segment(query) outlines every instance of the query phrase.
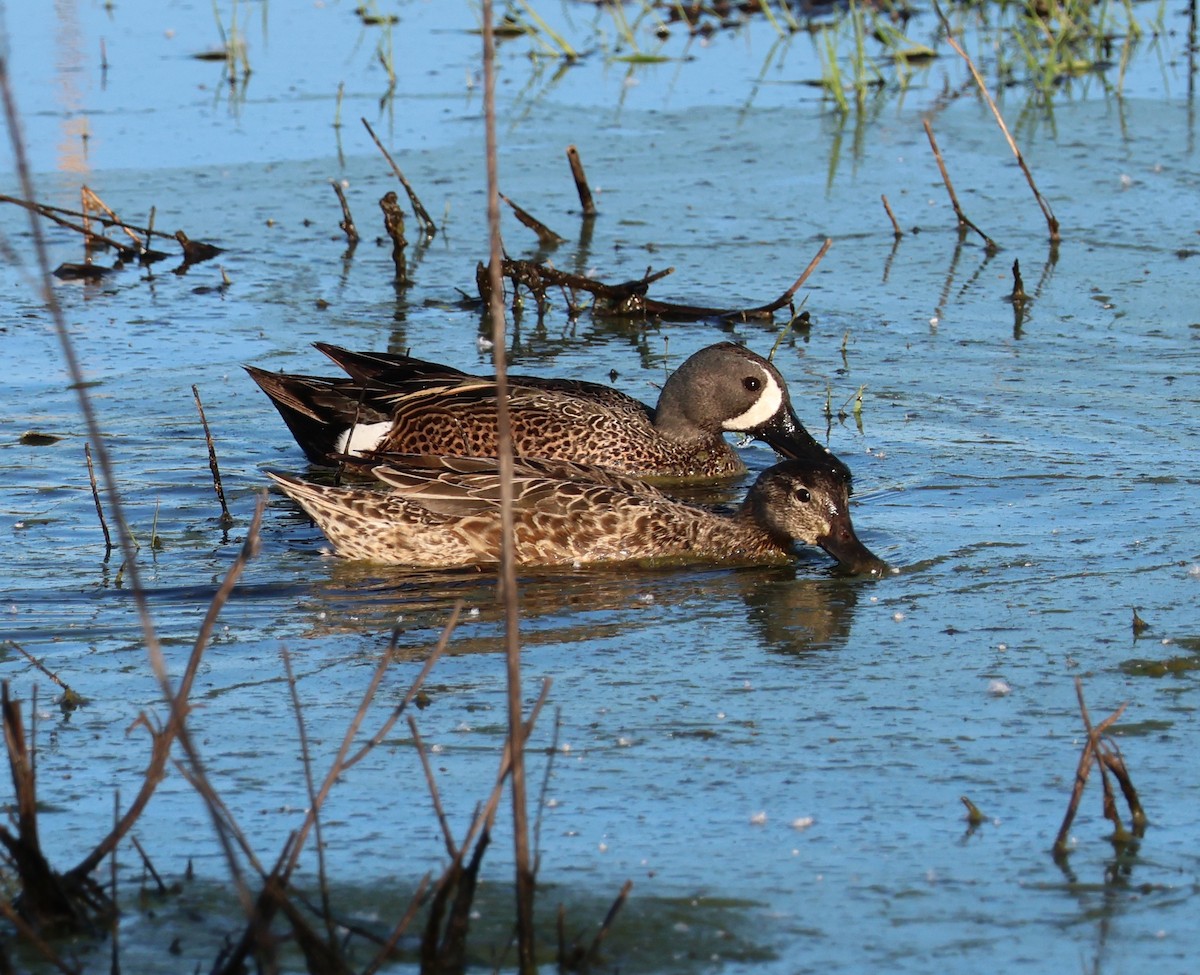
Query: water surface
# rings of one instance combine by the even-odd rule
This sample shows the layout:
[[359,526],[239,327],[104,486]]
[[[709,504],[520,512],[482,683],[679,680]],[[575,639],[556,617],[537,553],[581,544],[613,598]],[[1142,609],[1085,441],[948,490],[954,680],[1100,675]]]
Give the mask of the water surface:
[[[1188,971],[1197,952],[1196,622],[1200,294],[1193,255],[1200,226],[1194,108],[1180,35],[1134,61],[1121,97],[1094,78],[1069,85],[1048,111],[1005,89],[1000,102],[1064,231],[1058,250],[986,107],[972,95],[961,64],[939,59],[904,96],[882,95],[843,122],[809,85],[821,69],[807,37],[773,51],[774,31],[764,24],[690,45],[688,61],[630,67],[594,54],[560,75],[515,41],[501,47],[501,188],[567,238],[553,263],[616,282],[674,265],[652,295],[700,305],[756,306],[786,290],[828,235],[835,244],[803,292],[813,326],[786,337],[776,355],[802,419],[854,469],[858,534],[901,572],[880,582],[836,578],[820,553],[803,553],[794,569],[532,573],[523,585],[526,697],[552,678],[551,701],[533,737],[535,782],[558,747],[540,808],[545,919],[561,899],[582,928],[597,922],[626,878],[635,888],[607,946],[610,963],[627,971],[972,971],[991,968]],[[469,14],[426,3],[399,4],[397,89],[390,99],[367,32],[344,4],[254,11],[244,25],[255,73],[231,91],[216,66],[187,57],[218,40],[209,4],[123,4],[110,13],[84,3],[6,12],[15,87],[41,200],[73,207],[82,181],[135,224],[156,206],[156,225],[225,247],[220,259],[174,275],[172,262],[114,273],[99,284],[56,283],[118,471],[158,629],[180,668],[213,592],[238,552],[267,468],[303,471],[304,458],[241,365],[324,372],[311,341],[401,350],[486,371],[478,313],[461,305],[485,245],[477,38]],[[493,779],[505,727],[501,621],[489,576],[350,566],[326,555],[320,534],[282,498],[270,499],[262,544],[204,657],[191,723],[210,775],[262,859],[272,859],[308,803],[280,651],[290,651],[317,769],[333,755],[395,625],[400,648],[367,726],[403,696],[457,598],[467,612],[417,718],[459,833]],[[89,700],[69,715],[53,707],[55,688],[7,643],[0,645],[0,674],[26,702],[38,686],[42,841],[64,867],[84,856],[120,795],[135,791],[148,749],[132,718],[162,709],[119,558],[106,560],[83,461],[84,428],[30,270],[32,249],[22,214],[6,207],[0,231],[25,266],[5,264],[4,391],[0,398],[3,631]],[[346,910],[391,923],[421,875],[445,859],[417,757],[403,725],[335,790],[325,816],[326,857]],[[701,346],[731,337],[767,353],[780,326],[571,320],[558,300],[541,323],[530,309],[517,321],[509,355],[520,370],[609,382],[652,402],[664,374]],[[199,879],[155,922],[130,911],[127,969],[178,971],[167,945],[180,935],[187,965],[210,965],[219,933],[237,928],[208,814],[184,779],[170,775],[136,829],[159,871],[178,879],[191,859]],[[1093,782],[1062,869],[1050,857],[1082,742],[1074,679],[1080,677],[1095,718],[1128,701],[1118,738],[1153,823],[1136,854],[1117,865]],[[414,285],[397,290],[375,203],[394,183],[357,119],[370,119],[444,229],[428,246],[410,249]],[[509,857],[505,812],[485,869],[479,951],[504,940]],[[1002,249],[959,237],[921,122],[931,119],[965,209]],[[202,392],[236,523],[222,530],[191,387]],[[578,144],[602,212],[585,233],[562,152]],[[348,255],[329,178],[342,179],[365,241]],[[75,234],[49,230],[53,263],[82,260]],[[1019,321],[1007,300],[1017,259],[1033,301]],[[535,257],[533,237],[506,215],[509,253]],[[595,12],[570,5],[553,13],[586,37]],[[989,816],[970,833],[958,797],[966,794]],[[907,235],[895,242],[879,195],[886,193]],[[773,462],[763,446],[744,451],[754,472]],[[835,415],[865,386],[861,417]],[[47,447],[21,443],[28,430],[62,438]],[[1152,627],[1133,638],[1132,606]]]

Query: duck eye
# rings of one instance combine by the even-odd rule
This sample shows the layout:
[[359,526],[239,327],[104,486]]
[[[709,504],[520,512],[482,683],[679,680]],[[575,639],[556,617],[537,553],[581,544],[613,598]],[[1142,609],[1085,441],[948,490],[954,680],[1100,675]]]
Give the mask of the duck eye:
[[803,487],[795,489],[794,498],[801,503],[807,503],[811,501],[811,495],[808,489]]
[[753,392],[759,391],[762,387],[762,380],[757,377],[751,376],[743,379],[742,383],[744,388],[748,391]]

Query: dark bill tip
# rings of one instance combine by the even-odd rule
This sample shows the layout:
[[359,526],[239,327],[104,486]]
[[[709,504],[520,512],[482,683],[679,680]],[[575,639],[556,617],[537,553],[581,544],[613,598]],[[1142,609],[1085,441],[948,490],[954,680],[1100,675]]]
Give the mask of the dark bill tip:
[[872,553],[857,537],[848,516],[843,516],[826,537],[818,540],[820,547],[839,562],[841,568],[849,574],[883,576],[891,570],[887,563]]

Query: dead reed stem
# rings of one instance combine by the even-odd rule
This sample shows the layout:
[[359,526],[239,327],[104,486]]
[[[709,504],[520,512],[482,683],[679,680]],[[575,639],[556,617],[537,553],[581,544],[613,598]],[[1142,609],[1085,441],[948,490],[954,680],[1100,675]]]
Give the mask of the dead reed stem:
[[99,492],[93,463],[91,455],[90,445],[85,443],[84,451],[92,494],[98,517],[104,537],[106,546],[105,561],[110,557],[113,545],[104,514]]
[[453,859],[459,854],[444,810],[441,803],[436,781],[425,749],[414,718],[410,714],[406,719],[425,774],[427,785],[436,815],[441,828],[448,855]]
[[230,514],[226,501],[214,443],[197,386],[192,384],[192,389],[204,432],[207,446],[210,471],[212,475],[215,492],[221,506],[222,514],[220,521],[222,527],[228,527],[232,525],[234,520]]
[[948,21],[936,0],[934,0],[933,7],[945,31],[947,42],[965,61],[979,90],[985,99],[997,122],[1047,222],[1051,243],[1057,243],[1061,240],[1059,224],[1048,203],[1038,189],[1030,171],[982,77],[972,59],[965,51],[954,36]]
[[149,873],[155,884],[159,894],[167,894],[167,888],[136,836],[131,835],[130,840],[141,859],[144,867]]
[[1084,745],[1077,768],[1073,787],[1066,812],[1052,849],[1055,857],[1060,858],[1066,854],[1068,835],[1079,805],[1099,739],[1107,730],[1123,713],[1127,705],[1123,704],[1112,714],[1096,726],[1092,726],[1083,695],[1081,679],[1075,678],[1075,688],[1087,734],[1087,739]]
[[437,227],[422,204],[415,191],[398,166],[388,151],[383,145],[366,119],[361,117],[360,120],[391,167],[394,173],[408,195],[416,217],[422,222],[426,238],[431,240],[437,234]]
[[489,271],[493,350],[498,402],[497,431],[501,497],[501,553],[500,594],[505,606],[505,641],[508,696],[508,750],[510,754],[517,907],[518,963],[521,975],[532,975],[536,971],[533,917],[535,883],[530,864],[529,836],[524,765],[525,735],[521,699],[519,611],[514,552],[513,479],[514,464],[506,366],[506,341],[501,272],[502,252],[500,230],[499,187],[495,109],[495,47],[492,0],[482,0],[483,35],[484,105],[486,137],[487,207],[490,247]]
[[926,118],[923,124],[945,186],[948,192],[958,223],[960,231],[969,228],[979,235],[985,241],[985,247],[989,253],[998,249],[996,244],[968,218],[960,205],[951,181],[931,125]]
[[567,147],[566,153],[581,204],[583,216],[588,219],[596,216],[597,211],[580,156],[576,146],[572,144]]
[[881,194],[881,198],[883,206],[889,218],[893,228],[893,234],[896,239],[902,238],[904,234],[891,207],[886,194]]
[[330,183],[338,199],[342,212],[342,219],[337,226],[346,234],[349,243],[352,247],[359,242],[360,237],[353,220],[345,193],[341,184],[338,180],[330,179]]
[[[295,675],[292,667],[290,654],[284,646],[280,653],[284,665],[291,702],[297,725],[297,732],[309,805],[313,805],[316,796],[308,738]],[[329,893],[320,816],[316,814],[313,819],[318,867],[318,885],[321,901],[321,916],[325,919],[327,927],[326,933],[330,945],[336,944],[337,939]]]

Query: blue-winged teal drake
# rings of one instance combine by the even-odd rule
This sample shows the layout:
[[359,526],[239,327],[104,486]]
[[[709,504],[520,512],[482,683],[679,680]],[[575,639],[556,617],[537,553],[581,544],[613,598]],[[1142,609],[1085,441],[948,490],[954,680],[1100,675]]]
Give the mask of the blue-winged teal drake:
[[[528,567],[628,562],[788,563],[794,559],[793,543],[820,546],[851,572],[881,574],[887,567],[857,539],[848,511],[848,484],[839,472],[791,459],[762,472],[739,508],[731,513],[676,500],[638,479],[587,466],[551,461],[517,460],[514,481],[514,525],[517,562]],[[500,558],[501,515],[496,461],[451,457],[410,457],[394,455],[371,471],[388,489],[316,485],[288,475],[270,475],[315,521],[341,556],[422,568],[496,564]]]
[[[768,360],[734,343],[722,343],[699,350],[666,380],[655,409],[609,387],[586,382],[511,376],[509,404],[516,455],[555,458],[606,466],[630,474],[672,481],[706,480],[736,476],[746,470],[737,452],[723,437],[726,432],[744,433],[765,441],[782,455],[850,477],[849,468],[811,437],[794,413],[783,376]],[[496,455],[496,388],[492,378],[469,376],[449,367],[393,355],[348,352],[331,346],[317,346],[351,374],[350,380],[273,373],[252,367],[246,369],[273,402],[311,462],[329,464],[342,455],[393,453],[486,457]]]

